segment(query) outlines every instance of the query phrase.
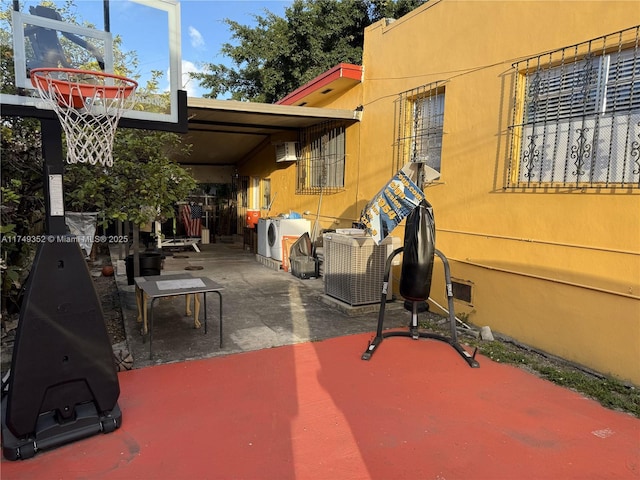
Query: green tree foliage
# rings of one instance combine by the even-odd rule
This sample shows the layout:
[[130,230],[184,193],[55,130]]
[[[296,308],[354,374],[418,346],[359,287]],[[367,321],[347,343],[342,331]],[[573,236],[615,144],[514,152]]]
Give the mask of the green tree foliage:
[[205,72],[191,74],[202,87],[211,91],[204,97],[219,98],[228,94],[236,100],[272,103],[339,63],[361,64],[365,27],[383,18],[399,18],[422,4],[425,0],[295,0],[285,12],[285,18],[279,17],[267,10],[263,15],[255,15],[256,27],[245,26],[229,19],[224,20],[231,27],[233,43],[225,43],[220,51],[230,58],[234,68],[222,64],[205,64]]
[[2,196],[0,206],[0,234],[3,240],[0,246],[2,274],[2,308],[15,307],[15,296],[8,293],[12,291],[16,292],[20,287],[20,281],[25,275],[25,269],[28,269],[34,244],[12,241],[13,239],[41,233],[43,226],[44,210],[43,179],[40,136],[36,133],[40,123],[32,119],[15,118],[11,119],[3,119],[1,125],[0,150],[0,167],[2,171],[0,190]]
[[[176,155],[183,156],[188,154],[189,147],[182,144],[180,136],[168,132],[120,129],[116,134],[114,145],[114,165],[109,168],[80,164],[68,165],[65,174],[66,199],[67,209],[74,211],[101,211],[108,220],[130,221],[139,225],[156,220],[165,220],[174,216],[174,207],[176,202],[185,200],[197,185],[189,172],[172,159]],[[100,174],[96,174],[96,170],[101,170]]]

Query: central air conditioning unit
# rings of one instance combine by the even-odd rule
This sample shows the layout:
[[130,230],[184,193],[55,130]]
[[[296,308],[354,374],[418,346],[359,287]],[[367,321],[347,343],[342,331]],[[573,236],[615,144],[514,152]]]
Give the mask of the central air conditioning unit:
[[[387,237],[377,246],[371,237],[346,235],[335,233],[325,233],[323,237],[324,261],[324,293],[330,296],[353,306],[372,304],[380,302],[386,263],[387,259],[395,249],[400,248],[400,239],[396,237]],[[387,300],[392,299],[392,272],[390,272]]]
[[296,147],[296,142],[286,142],[282,143],[275,144],[276,158],[276,162],[288,162],[297,160]]

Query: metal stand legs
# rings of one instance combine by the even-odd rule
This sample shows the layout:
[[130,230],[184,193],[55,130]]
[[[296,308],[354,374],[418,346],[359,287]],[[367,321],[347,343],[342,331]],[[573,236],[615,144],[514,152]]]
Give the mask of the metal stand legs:
[[366,350],[362,355],[362,360],[370,360],[372,356],[385,338],[394,336],[409,337],[415,340],[422,338],[427,338],[442,341],[453,347],[468,364],[471,368],[478,368],[479,364],[475,359],[477,348],[473,355],[469,354],[459,343],[457,339],[456,321],[454,312],[453,297],[453,292],[451,282],[449,265],[445,256],[439,251],[435,249],[435,254],[443,261],[448,303],[449,317],[450,337],[428,332],[419,331],[418,326],[418,302],[412,302],[412,316],[410,325],[408,331],[393,331],[383,332],[383,326],[387,294],[391,265],[394,257],[403,251],[403,246],[401,248],[394,250],[387,260],[385,267],[385,273],[381,296],[380,306],[376,336],[369,344]]

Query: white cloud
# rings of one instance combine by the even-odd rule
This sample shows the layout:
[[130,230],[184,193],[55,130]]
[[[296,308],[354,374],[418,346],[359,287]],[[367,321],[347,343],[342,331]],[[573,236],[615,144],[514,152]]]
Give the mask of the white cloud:
[[194,27],[189,25],[188,30],[189,36],[191,40],[191,43],[192,47],[197,48],[201,48],[205,46],[205,42],[203,37],[201,33]]
[[190,97],[202,97],[202,90],[199,86],[198,82],[192,79],[189,75],[190,72],[200,72],[204,71],[195,64],[187,60],[182,60],[182,88],[187,91],[187,95]]

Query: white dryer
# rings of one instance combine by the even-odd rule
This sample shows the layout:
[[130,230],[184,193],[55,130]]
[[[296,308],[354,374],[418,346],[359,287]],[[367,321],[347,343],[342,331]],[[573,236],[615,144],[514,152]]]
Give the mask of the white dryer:
[[309,220],[305,219],[296,219],[272,218],[267,233],[271,256],[274,260],[282,261],[283,257],[282,248],[282,242],[283,236],[300,236],[304,233],[310,233],[310,229],[311,225]]
[[259,218],[257,226],[257,230],[258,240],[257,251],[259,255],[269,258],[271,257],[271,248],[269,242],[268,232],[273,218]]

